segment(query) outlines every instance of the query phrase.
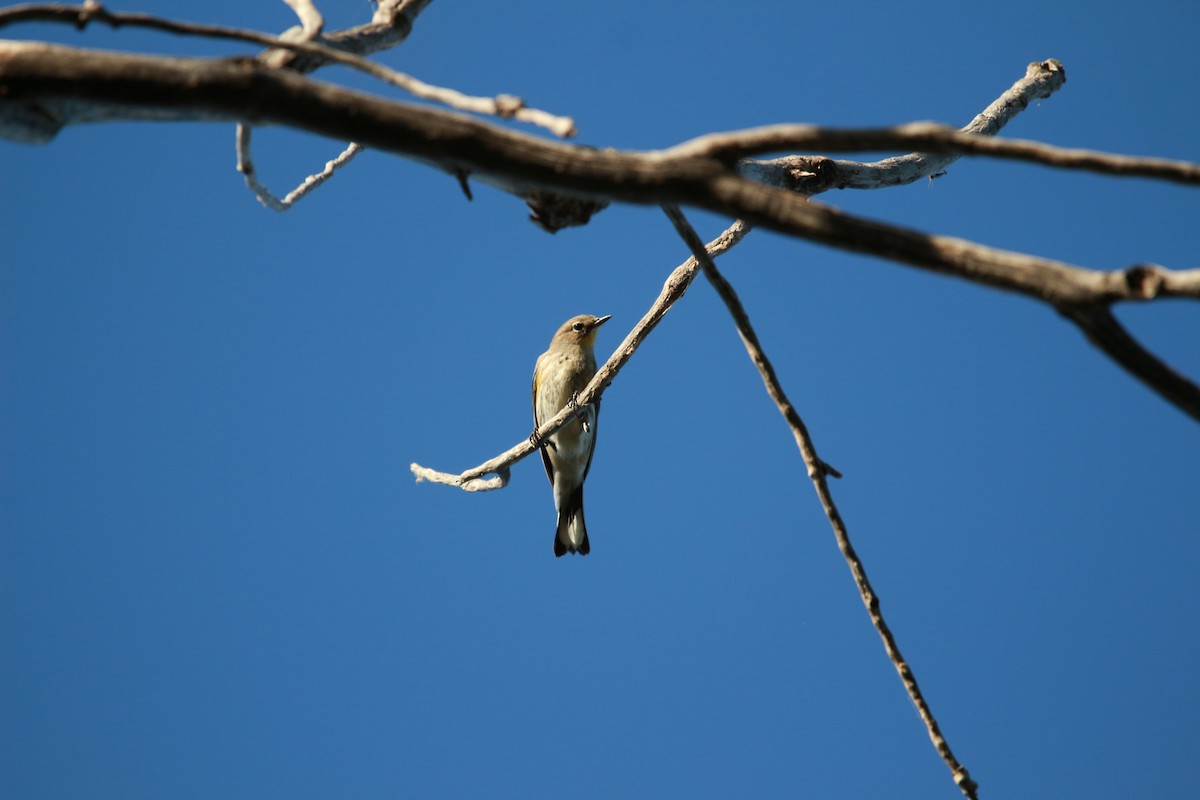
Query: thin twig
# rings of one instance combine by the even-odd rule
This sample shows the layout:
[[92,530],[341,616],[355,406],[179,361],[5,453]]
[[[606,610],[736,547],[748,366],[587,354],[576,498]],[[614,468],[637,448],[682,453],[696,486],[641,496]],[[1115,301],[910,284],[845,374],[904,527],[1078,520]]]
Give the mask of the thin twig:
[[361,71],[420,98],[439,103],[458,110],[520,121],[542,127],[561,137],[572,137],[577,133],[573,119],[526,107],[521,98],[505,94],[492,98],[470,96],[446,87],[438,87],[354,54],[313,41],[300,41],[249,30],[208,24],[169,20],[142,13],[111,12],[98,3],[89,2],[78,6],[62,4],[27,4],[0,10],[0,28],[18,21],[44,21],[72,23],[81,29],[93,21],[107,24],[114,28],[125,26],[143,27],[176,34],[242,41],[317,57]]
[[311,0],[283,0],[296,13],[301,23],[301,41],[310,41],[320,35],[324,25],[324,19]]
[[289,210],[296,202],[329,178],[339,169],[347,164],[365,148],[355,143],[351,143],[337,156],[326,163],[322,171],[309,176],[283,198],[279,199],[264,185],[258,179],[251,155],[251,135],[252,127],[240,122],[236,127],[237,171],[243,175],[245,184],[262,204],[271,210],[282,212]]
[[[876,189],[909,184],[921,179],[938,177],[962,156],[958,152],[924,152],[920,150],[872,162],[832,159],[825,155],[790,155],[769,161],[743,160],[737,164],[740,173],[755,180],[811,196],[832,189]],[[1033,102],[1051,96],[1065,84],[1066,75],[1061,63],[1054,59],[1027,65],[1026,73],[958,131],[963,134],[994,136]]]
[[[371,0],[377,4],[370,22],[327,33],[321,37],[324,44],[341,51],[363,56],[390,49],[404,42],[410,34],[416,19],[432,0]],[[291,53],[289,58],[278,61],[276,65],[304,73],[312,72],[328,63],[319,56]]]
[[1114,176],[1142,177],[1192,185],[1200,185],[1200,165],[1190,162],[1150,157],[1113,154],[1083,149],[1063,148],[1028,140],[1002,139],[984,135],[965,133],[951,127],[929,122],[916,122],[885,129],[839,129],[802,125],[783,125],[718,135],[729,139],[684,142],[684,155],[706,155],[724,160],[733,156],[793,149],[818,142],[822,149],[839,152],[913,148],[921,151],[981,155],[1028,162],[1067,169],[1089,171]]
[[[798,413],[787,397],[766,354],[761,347],[740,303],[732,288],[715,268],[712,260],[706,253],[700,264],[709,280],[717,290],[733,315],[744,344],[763,378],[768,393],[789,426],[809,468],[809,477],[815,479],[817,472],[836,478],[843,477],[839,471],[817,457],[806,428]],[[664,205],[663,209],[696,257],[697,249],[703,249],[703,244],[679,208],[672,205]]]
[[790,150],[819,148],[830,152],[846,152],[901,149],[988,156],[1116,176],[1142,177],[1200,186],[1200,165],[1190,162],[1148,157],[1120,155],[1082,149],[1063,148],[1028,140],[1004,139],[962,132],[952,127],[930,122],[915,122],[890,128],[868,129],[842,129],[808,125],[779,125],[720,134],[712,134],[682,143],[663,152],[667,156],[704,157],[729,162],[756,154]]
[[[643,341],[658,324],[671,306],[685,294],[699,268],[696,258],[689,258],[669,275],[659,295],[644,316],[632,329],[577,398],[577,406],[582,406],[599,399]],[[413,463],[410,467],[418,482],[427,481],[454,486],[470,491],[484,491],[501,488],[507,484],[509,467],[536,450],[530,440],[524,440],[508,450],[478,466],[458,474],[442,472]],[[711,258],[723,254],[739,242],[749,230],[749,226],[739,220],[706,246]],[[537,438],[546,440],[574,415],[574,409],[566,408],[537,429]],[[498,477],[489,481],[479,480],[490,473]]]
[[[1144,177],[1200,185],[1200,164],[1167,159],[1110,154],[1089,150],[1061,148],[1026,140],[1001,140],[993,137],[1032,101],[1048,97],[1066,82],[1065,68],[1055,58],[1029,64],[1025,76],[961,129],[926,121],[878,129],[841,129],[795,124],[767,126],[748,130],[705,135],[677,145],[663,153],[716,158],[729,164],[762,153],[808,149],[836,152],[903,149],[915,151],[905,155],[869,163],[833,160],[823,156],[790,156],[770,161],[744,161],[738,166],[742,174],[772,185],[795,189],[809,195],[831,188],[879,188],[905,183],[940,172],[963,155],[981,155],[1032,162],[1061,168],[1093,171],[1111,175]],[[772,174],[773,170],[786,170],[784,175]],[[793,186],[798,179],[805,185]]]
[[863,563],[854,549],[845,524],[834,502],[826,476],[837,475],[818,455],[807,429],[787,397],[734,289],[718,270],[699,237],[677,206],[664,205],[663,209],[701,266],[706,276],[727,306],[749,355],[759,371],[767,390],[792,430],[823,509],[834,531],[838,546],[848,564],[873,625],[882,639],[887,654],[897,671],[907,692],[927,730],[935,749],[950,769],[955,782],[968,799],[976,800],[978,786],[971,778],[967,769],[955,757],[918,685],[915,675],[903,657],[881,611],[880,600],[870,583]]

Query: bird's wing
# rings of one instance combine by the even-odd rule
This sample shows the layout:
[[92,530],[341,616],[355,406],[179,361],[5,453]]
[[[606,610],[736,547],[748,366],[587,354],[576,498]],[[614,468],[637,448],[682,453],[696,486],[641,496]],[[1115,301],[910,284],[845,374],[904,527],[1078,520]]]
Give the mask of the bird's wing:
[[[591,420],[591,425],[592,429],[591,433],[588,460],[583,473],[583,479],[586,479],[592,461],[592,457],[594,453],[598,429],[598,420],[600,409],[600,401],[596,400],[592,404],[594,408],[594,414]],[[544,452],[542,457],[546,458]]]
[[[532,380],[532,396],[534,413],[535,431],[541,426],[542,422],[537,412],[537,404],[538,378],[543,357],[539,357],[535,368]],[[540,452],[546,473],[552,485],[554,481],[554,470],[549,455],[547,447],[543,444],[540,448]]]
[[542,460],[549,480],[553,485],[554,481],[554,470],[548,451],[547,447],[543,446],[540,449]]

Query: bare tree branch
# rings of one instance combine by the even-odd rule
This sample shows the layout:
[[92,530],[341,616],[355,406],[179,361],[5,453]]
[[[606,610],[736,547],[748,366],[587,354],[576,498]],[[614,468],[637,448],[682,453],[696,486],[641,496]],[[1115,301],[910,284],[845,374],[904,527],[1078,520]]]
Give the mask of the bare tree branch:
[[[961,131],[929,122],[885,129],[847,130],[787,124],[705,136],[657,152],[635,153],[593,149],[550,142],[449,112],[398,103],[310,80],[302,74],[329,62],[354,67],[418,96],[462,110],[532,122],[565,137],[574,134],[572,121],[528,108],[516,97],[476,98],[426,83],[359,57],[402,41],[429,0],[381,0],[371,24],[322,37],[323,21],[312,0],[286,0],[302,24],[283,36],[106,11],[99,3],[27,5],[0,10],[0,26],[27,20],[71,22],[81,28],[93,21],[248,42],[272,49],[257,59],[189,59],[90,51],[53,45],[0,42],[0,135],[31,142],[48,142],[66,125],[110,119],[238,121],[239,168],[265,205],[282,210],[367,145],[429,163],[465,181],[472,175],[530,200],[539,223],[551,230],[592,214],[610,200],[661,205],[694,255],[672,272],[655,302],[578,397],[579,406],[596,402],[701,268],[723,299],[770,395],[790,428],[874,626],[938,752],[966,797],[975,799],[978,787],[954,756],[895,641],[828,487],[828,477],[841,475],[818,457],[806,427],[785,393],[738,297],[712,262],[756,225],[1023,294],[1052,306],[1074,323],[1107,355],[1178,407],[1200,420],[1200,387],[1173,370],[1135,340],[1112,315],[1113,303],[1172,297],[1200,298],[1200,270],[1174,271],[1146,264],[1106,273],[855,217],[806,199],[831,188],[879,188],[935,175],[963,155],[982,155],[1066,168],[1200,185],[1200,164],[1109,154],[990,137],[1033,99],[1049,96],[1066,82],[1063,66],[1053,59],[1030,65],[1026,76]],[[282,124],[357,143],[281,201],[257,183],[249,151],[250,123]],[[506,486],[512,465],[536,450],[532,441],[523,441],[497,457],[456,475],[411,464],[416,480],[446,483],[473,492]],[[737,217],[738,221],[706,248],[677,205],[685,204]],[[799,149],[834,151],[915,150],[906,155],[867,164],[799,154],[762,162],[750,157]],[[567,407],[535,432],[548,438],[578,412]],[[556,217],[560,201],[575,207]]]
[[808,468],[809,476],[815,480],[818,473],[838,478],[842,477],[841,473],[818,457],[802,420],[786,395],[770,362],[761,346],[745,312],[732,287],[716,269],[713,261],[706,248],[678,206],[664,205],[663,209],[724,302],[733,317],[739,333],[751,358],[761,375],[769,395],[789,426]]
[[352,161],[365,148],[355,143],[350,143],[342,152],[326,163],[321,171],[308,176],[300,184],[281,199],[277,197],[257,179],[257,174],[252,160],[250,144],[252,127],[239,123],[236,128],[237,171],[242,174],[247,188],[254,193],[259,202],[272,210],[281,212],[289,210],[294,204],[327,180],[337,171]]
[[[912,152],[907,154],[868,163],[833,159],[823,155],[791,155],[768,161],[743,160],[739,164],[740,173],[759,182],[811,196],[832,189],[875,189],[907,184],[942,172],[961,157],[957,152]],[[1065,70],[1056,59],[1028,64],[1026,74],[959,130],[962,134],[994,136],[1033,101],[1049,97],[1066,82]]]
[[[739,175],[724,162],[735,153],[801,144],[830,149],[899,149],[914,145],[945,149],[976,147],[981,153],[1033,160],[1071,157],[1060,148],[962,135],[946,128],[945,135],[927,129],[890,131],[843,131],[807,126],[789,126],[724,134],[715,143],[696,140],[665,150],[641,153],[596,149],[549,141],[447,112],[372,97],[249,62],[159,57],[84,50],[40,43],[1,42],[0,78],[9,90],[4,107],[39,107],[42,116],[65,124],[119,118],[242,120],[283,124],[435,163],[448,171],[467,172],[514,186],[645,204],[677,203],[696,205],[795,234],[793,219],[808,205],[800,197],[787,198]],[[1169,170],[1156,168],[1156,173],[1200,179],[1200,166],[1179,164]],[[1082,166],[1098,170],[1117,165],[1123,158],[1097,155]],[[743,146],[733,144],[739,136],[746,138]]]
[[[415,96],[469,112],[515,119],[544,127],[560,137],[576,135],[574,120],[527,107],[519,97],[505,94],[492,98],[471,97],[455,90],[431,85],[405,74],[315,41],[323,26],[323,19],[311,0],[284,0],[296,12],[302,23],[302,28],[289,31],[278,37],[258,32],[204,24],[168,20],[141,13],[110,12],[98,3],[90,1],[78,7],[57,4],[21,6],[0,11],[0,27],[11,21],[43,20],[75,23],[80,29],[93,20],[115,27],[132,26],[149,28],[176,34],[202,36],[248,42],[273,47],[259,59],[277,69],[290,63],[286,54],[292,51],[314,57],[303,65],[312,70],[326,62],[339,63],[368,73]],[[249,126],[239,121],[236,138],[238,171],[243,174],[246,185],[264,206],[282,213],[330,177],[364,148],[353,142],[326,164],[321,172],[310,175],[281,200],[257,179],[251,155]]]
[[[548,141],[451,113],[389,101],[306,79],[289,72],[269,69],[252,62],[157,57],[82,50],[47,44],[4,42],[0,44],[0,76],[9,91],[3,109],[22,108],[63,124],[118,118],[220,119],[284,124],[435,163],[455,175],[463,171],[528,189],[646,204],[676,203],[695,205],[795,234],[799,232],[795,217],[813,217],[809,203],[740,177],[721,160],[697,154],[695,144],[648,153],[610,151]],[[830,134],[832,143],[848,146],[846,139],[823,129],[810,129],[803,142],[820,146],[824,141],[814,133]],[[877,149],[888,141],[878,131],[868,143]],[[898,142],[929,141],[901,133]],[[757,131],[746,131],[747,140],[758,141]]]
[[[301,32],[299,37],[300,41],[310,41],[319,36],[324,26],[324,19],[311,0],[283,0],[296,13],[301,23]],[[94,0],[88,0],[89,4]]]
[[1107,304],[1060,307],[1061,313],[1077,325],[1090,341],[1118,364],[1161,396],[1199,421],[1200,414],[1197,410],[1197,397],[1200,391],[1196,384],[1165,363],[1131,336],[1112,313]]
[[[50,141],[65,125],[108,119],[200,119],[238,122],[238,168],[264,205],[284,210],[368,145],[430,163],[462,180],[474,175],[528,199],[538,222],[551,231],[561,226],[556,203],[571,204],[562,219],[586,218],[612,200],[661,206],[693,254],[669,275],[659,296],[577,398],[579,406],[596,402],[701,269],[723,300],[767,390],[792,432],[818,496],[874,626],[934,745],[965,797],[976,799],[978,786],[954,755],[882,613],[880,604],[829,490],[828,477],[842,476],[818,456],[808,430],[784,390],[735,291],[712,260],[733,246],[755,225],[1020,293],[1052,306],[1078,326],[1100,350],[1169,401],[1200,420],[1200,387],[1170,368],[1129,334],[1112,314],[1112,304],[1170,297],[1200,298],[1200,270],[1173,271],[1149,264],[1106,273],[859,218],[806,199],[831,188],[881,188],[936,175],[965,154],[1010,159],[1056,167],[1200,185],[1200,164],[1111,154],[991,137],[1033,99],[1049,96],[1066,82],[1062,65],[1053,59],[1030,65],[1025,77],[961,130],[928,122],[860,131],[789,124],[704,136],[649,154],[607,151],[550,142],[451,113],[393,102],[309,80],[301,74],[332,62],[356,68],[418,96],[456,109],[531,122],[564,137],[575,134],[572,120],[525,107],[517,97],[476,98],[426,83],[359,57],[401,42],[429,0],[381,0],[371,24],[322,37],[323,19],[312,0],[285,0],[302,23],[282,36],[110,11],[90,0],[82,5],[29,5],[0,10],[0,26],[27,20],[71,22],[82,29],[91,21],[248,42],[272,49],[256,59],[185,59],[88,51],[51,45],[0,42],[0,135],[32,142]],[[250,122],[286,125],[357,142],[280,201],[257,181],[249,150]],[[527,439],[481,465],[454,475],[411,464],[416,480],[444,483],[474,492],[505,487],[513,464],[537,450],[531,439],[550,437],[578,412],[574,407],[564,409]],[[738,217],[734,225],[705,247],[678,206],[682,203]],[[867,163],[796,154],[762,162],[751,157],[799,149],[834,151],[914,150],[906,155]]]
[[[287,31],[281,35],[285,38],[293,38],[297,41],[304,42],[310,42],[319,36],[321,31],[325,28],[325,18],[321,16],[312,0],[283,0],[296,14],[300,19],[300,29]],[[95,2],[95,0],[86,0],[86,2]]]
[[[962,131],[932,122],[915,122],[890,128],[849,130],[806,125],[780,125],[722,134],[711,134],[679,145],[664,152],[667,156],[692,156],[712,158],[729,163],[756,154],[816,146],[828,151],[843,152],[913,148],[924,151],[968,155],[982,155],[1117,176],[1142,177],[1200,186],[1200,165],[1175,160],[1117,155],[1088,150],[1061,148],[1025,140],[1001,139]],[[924,172],[934,171],[922,164]]]
[[[430,4],[431,0],[376,0],[376,9],[370,23],[327,34],[322,37],[323,42],[332,48],[361,56],[389,49],[402,43],[410,35],[415,19]],[[300,72],[311,72],[327,63],[322,57],[306,53],[293,52],[280,54],[284,57],[276,64]]]
[[732,286],[719,271],[696,232],[678,207],[664,204],[663,209],[729,310],[745,348],[759,372],[767,391],[791,429],[823,509],[834,531],[839,548],[847,562],[872,623],[882,640],[888,657],[892,662],[937,751],[950,770],[955,782],[968,799],[977,800],[978,785],[954,755],[921,691],[915,675],[904,659],[882,613],[880,601],[869,580],[863,563],[852,546],[847,527],[840,515],[828,486],[827,475],[841,476],[819,457],[806,427],[788,398],[751,324],[745,309]]
[[[372,22],[322,36],[323,41],[332,48],[356,55],[365,55],[394,47],[404,41],[411,32],[416,17],[430,4],[431,0],[378,0]],[[178,23],[144,14],[127,13],[113,15],[94,0],[88,0],[84,4],[34,3],[16,5],[0,10],[0,27],[15,23],[31,21],[57,21],[70,23],[81,29],[94,19],[116,27],[127,24],[137,24],[179,34],[220,35],[199,32],[195,23]],[[303,58],[294,58],[292,63],[275,63],[300,72],[309,72],[328,62],[319,51],[303,51]]]
[[[34,122],[44,139],[66,123],[113,118],[197,118],[278,123],[398,153],[438,166],[455,176],[476,175],[523,196],[540,191],[595,200],[695,206],[795,236],[1020,293],[1059,308],[1175,296],[1200,298],[1200,284],[1191,273],[1154,272],[1155,294],[1146,293],[1146,282],[1130,272],[1123,280],[1104,272],[850,216],[792,193],[748,180],[727,162],[740,154],[802,142],[816,146],[852,147],[886,148],[894,142],[955,150],[960,135],[900,132],[893,141],[885,131],[849,133],[793,126],[728,134],[662,151],[639,153],[587,148],[539,138],[446,111],[385,100],[314,81],[287,71],[270,69],[253,60],[240,61],[169,58],[88,51],[47,44],[0,42],[0,82],[8,93],[0,108],[0,135],[21,135],[20,126]],[[1070,150],[980,139],[980,153],[1032,160],[1057,157],[1071,161]],[[1169,392],[1149,381],[1162,372],[1143,368],[1132,373],[1186,412],[1200,419],[1200,388],[1187,381]],[[1116,169],[1123,157],[1093,156],[1076,160],[1081,169]],[[1168,170],[1159,165],[1145,173],[1181,178],[1200,173],[1197,165],[1177,165]]]
[[[27,5],[0,10],[0,28],[17,21],[46,21],[71,22],[81,28],[94,21],[115,27],[136,26],[172,33],[246,42],[277,49],[299,53],[320,59],[309,64],[314,68],[318,63],[333,62],[361,71],[420,98],[436,102],[462,111],[517,120],[542,127],[561,137],[574,136],[577,132],[572,119],[529,107],[517,96],[506,94],[491,98],[469,96],[452,89],[431,85],[411,76],[348,52],[313,40],[285,36],[279,37],[255,31],[206,24],[168,20],[142,13],[110,12],[98,3],[86,3],[82,6],[46,5]],[[268,53],[263,63],[278,69]]]
[[[646,313],[602,366],[577,398],[577,408],[599,399],[642,342],[659,323],[671,306],[683,296],[691,284],[699,267],[696,259],[690,258],[674,270],[667,278],[659,295]],[[458,474],[440,472],[414,463],[409,466],[418,481],[428,481],[460,487],[468,491],[482,491],[500,488],[507,484],[509,467],[537,450],[530,440],[525,440],[487,462]],[[738,220],[706,247],[710,256],[717,257],[738,243],[750,228]],[[531,438],[547,439],[575,415],[577,409],[565,408],[539,428]],[[479,479],[492,473],[499,479],[484,481]]]

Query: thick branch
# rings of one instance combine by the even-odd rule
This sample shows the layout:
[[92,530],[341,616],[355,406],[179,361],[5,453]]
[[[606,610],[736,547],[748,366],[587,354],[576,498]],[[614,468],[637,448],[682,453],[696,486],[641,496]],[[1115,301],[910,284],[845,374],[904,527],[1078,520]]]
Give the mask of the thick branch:
[[[547,141],[453,113],[388,101],[245,61],[166,58],[80,50],[53,45],[0,42],[0,81],[8,95],[0,108],[38,109],[42,118],[66,123],[113,117],[104,110],[119,109],[125,117],[172,118],[194,117],[284,124],[435,163],[454,173],[482,174],[514,185],[641,204],[666,203],[693,205],[793,235],[901,261],[1059,303],[1093,302],[1104,298],[1145,299],[1142,295],[1105,280],[1102,274],[1056,262],[854,218],[738,176],[719,158],[707,157],[695,143],[650,153],[617,152]],[[850,147],[850,134],[808,128],[804,136],[793,129],[790,139],[772,138],[772,147],[801,139],[807,144]],[[889,142],[880,131],[859,138],[863,146],[880,147]],[[902,131],[895,142],[930,141]],[[755,147],[763,141],[758,130],[743,133]],[[1183,283],[1167,281],[1162,288],[1166,295],[1178,290]],[[727,155],[731,135],[725,135],[718,154]]]
[[[901,131],[893,141],[883,132],[836,132],[799,126],[743,132],[745,144],[737,147],[735,133],[662,151],[642,153],[603,150],[544,140],[454,113],[385,100],[266,67],[254,60],[213,60],[169,58],[90,51],[45,44],[0,42],[0,134],[34,122],[53,130],[72,122],[113,118],[114,110],[132,118],[205,118],[283,124],[427,161],[455,175],[476,174],[526,196],[540,189],[568,196],[635,203],[690,205],[839,248],[866,253],[1033,297],[1059,309],[1172,296],[1200,298],[1200,274],[1157,269],[1149,282],[1140,267],[1120,277],[1059,262],[857,218],[810,201],[796,193],[768,187],[741,176],[727,162],[742,153],[803,143],[815,146],[908,146],[916,142],[949,150],[959,147],[962,134]],[[1059,158],[1088,169],[1119,165],[1123,158],[1094,154],[1083,160],[1062,149],[979,138],[979,153],[1031,160]],[[1190,390],[1163,395],[1195,414],[1200,408],[1200,389],[1189,383]],[[1200,175],[1197,165],[1158,166],[1146,172],[1189,180]],[[1135,372],[1144,381],[1151,370]]]
[[[643,204],[675,203],[698,206],[780,231],[923,266],[1056,301],[1097,300],[1102,281],[1097,273],[1058,263],[856,219],[821,208],[792,193],[777,191],[741,177],[725,164],[734,134],[724,134],[715,158],[694,142],[662,151],[641,153],[604,150],[548,141],[449,112],[380,99],[246,61],[169,58],[88,51],[45,44],[0,42],[0,80],[8,95],[0,108],[38,109],[42,118],[63,124],[113,118],[197,118],[284,124],[431,162],[457,174],[465,171],[526,188]],[[773,147],[801,142],[817,147],[937,145],[952,149],[963,136],[899,131],[892,140],[882,131],[851,132],[789,126],[787,137],[747,130],[745,152],[759,148],[767,137]],[[1023,142],[1006,152],[1007,143],[980,137],[991,152],[1032,159],[1032,153]],[[1063,152],[1042,146],[1040,154]],[[1125,299],[1142,299],[1127,291]]]
[[529,107],[518,97],[506,94],[493,98],[469,96],[455,90],[426,83],[414,77],[361,57],[348,49],[338,49],[313,39],[322,23],[320,16],[308,0],[286,0],[290,6],[294,3],[305,25],[295,36],[275,36],[255,31],[208,24],[170,20],[143,13],[111,12],[95,2],[81,6],[45,5],[20,6],[0,11],[0,28],[14,21],[44,20],[74,23],[81,28],[93,21],[110,25],[115,28],[125,26],[142,27],[170,33],[245,42],[275,48],[263,56],[262,63],[279,70],[290,53],[308,56],[304,65],[288,61],[292,68],[304,67],[314,69],[324,63],[335,63],[369,74],[414,96],[468,112],[513,119],[543,127],[558,136],[571,137],[577,133],[573,120]]

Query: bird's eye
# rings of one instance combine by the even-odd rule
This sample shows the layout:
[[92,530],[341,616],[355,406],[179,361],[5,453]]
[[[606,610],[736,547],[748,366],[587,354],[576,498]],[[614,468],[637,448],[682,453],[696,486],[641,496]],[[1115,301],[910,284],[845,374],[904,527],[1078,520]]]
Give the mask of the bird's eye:
[[572,327],[573,330],[577,332],[582,332],[585,328],[584,324],[580,322],[576,322]]

